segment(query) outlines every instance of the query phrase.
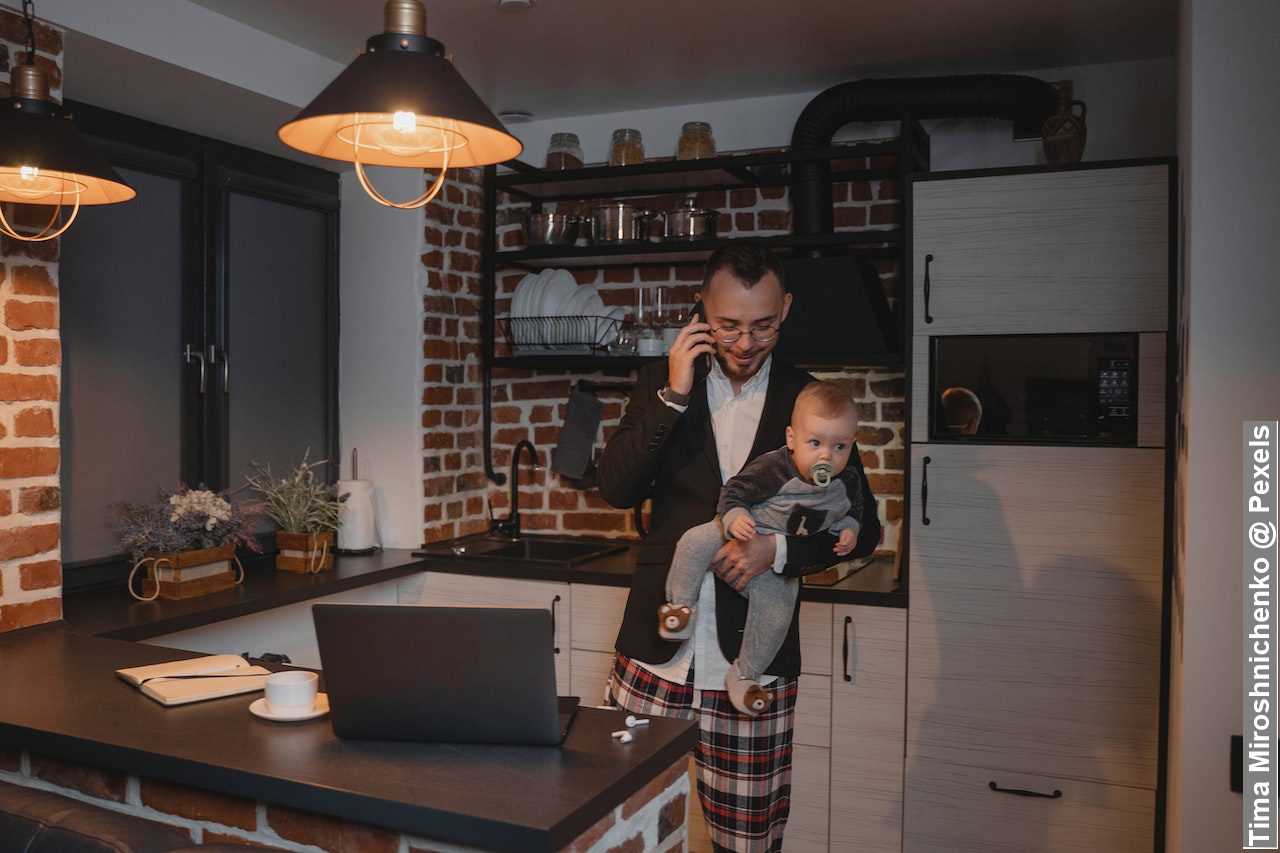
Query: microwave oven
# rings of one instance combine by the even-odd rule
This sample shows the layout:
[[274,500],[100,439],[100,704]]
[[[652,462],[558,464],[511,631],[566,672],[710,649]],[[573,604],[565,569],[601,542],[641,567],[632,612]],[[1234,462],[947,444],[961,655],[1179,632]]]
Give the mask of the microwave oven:
[[1136,333],[946,336],[930,338],[929,440],[1017,443],[1135,445],[1137,436],[1138,338]]

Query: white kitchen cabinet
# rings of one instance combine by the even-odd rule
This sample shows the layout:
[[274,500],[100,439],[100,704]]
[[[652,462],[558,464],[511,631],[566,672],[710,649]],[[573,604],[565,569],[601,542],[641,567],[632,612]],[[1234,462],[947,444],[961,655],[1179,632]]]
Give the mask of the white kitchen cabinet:
[[791,806],[783,841],[783,853],[825,853],[829,848],[830,766],[830,750],[796,743],[793,750]]
[[400,580],[398,595],[400,603],[439,606],[505,607],[550,609],[553,617],[556,659],[557,690],[562,695],[570,695],[572,672],[570,640],[571,592],[569,583],[499,578],[428,571],[420,575]]
[[901,608],[848,605],[834,605],[833,633],[830,774],[830,850],[846,851],[897,851],[901,850],[904,742],[903,715],[906,684],[907,613]]
[[571,654],[571,671],[570,694],[579,697],[583,705],[593,706],[605,704],[605,687],[614,663],[614,653],[587,650],[574,648]]
[[1153,788],[1156,782],[1163,535],[1163,450],[1142,448],[915,445],[912,450],[912,479],[917,485],[911,535],[909,700],[907,710],[907,757],[1057,777]]
[[571,585],[574,605],[570,621],[571,631],[570,643],[573,648],[613,654],[629,591],[629,587],[619,587],[576,583]]
[[[913,184],[914,329],[931,335],[1167,331],[1168,258],[1170,165],[1151,165],[990,175],[918,181]],[[925,310],[925,277],[929,278],[929,301]]]
[[[1079,851],[1083,853],[1134,853],[1153,849],[1154,790],[1110,785],[956,765],[919,758],[908,760],[904,844],[905,853],[1027,853],[1031,851]],[[992,790],[992,783],[1005,790]]]
[[312,614],[312,605],[319,603],[393,604],[397,602],[399,581],[392,580],[272,609],[142,641],[151,644],[209,654],[239,654],[247,652],[254,655],[270,652],[286,654],[294,666],[320,669],[321,665]]

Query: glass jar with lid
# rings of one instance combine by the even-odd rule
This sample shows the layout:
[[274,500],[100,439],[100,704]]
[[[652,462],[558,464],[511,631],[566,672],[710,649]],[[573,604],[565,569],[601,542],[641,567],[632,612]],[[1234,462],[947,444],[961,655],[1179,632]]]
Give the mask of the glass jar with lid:
[[681,161],[707,158],[716,156],[716,146],[710,123],[695,121],[683,123],[682,132],[677,145],[676,159]]
[[639,130],[624,128],[613,131],[609,163],[613,166],[638,164],[644,161],[644,149],[641,135]]
[[582,150],[577,134],[564,132],[552,133],[544,167],[548,170],[581,169],[584,163]]

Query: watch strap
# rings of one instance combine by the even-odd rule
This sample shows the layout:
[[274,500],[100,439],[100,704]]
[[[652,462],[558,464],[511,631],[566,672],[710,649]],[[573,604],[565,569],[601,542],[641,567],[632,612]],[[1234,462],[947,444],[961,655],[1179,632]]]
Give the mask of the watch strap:
[[679,406],[686,406],[690,403],[691,395],[675,392],[668,384],[659,389],[658,396],[664,402]]

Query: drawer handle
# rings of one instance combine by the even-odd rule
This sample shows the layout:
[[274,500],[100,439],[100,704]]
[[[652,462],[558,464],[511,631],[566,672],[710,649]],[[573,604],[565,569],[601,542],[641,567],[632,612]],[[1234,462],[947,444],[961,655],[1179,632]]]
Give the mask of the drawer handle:
[[927,468],[932,458],[928,456],[924,456],[922,467],[921,502],[922,523],[928,526],[931,522],[927,514],[928,485],[927,478]]
[[1043,793],[1024,789],[1008,788],[1002,788],[995,781],[991,781],[988,786],[991,790],[1020,796],[1046,798],[1055,799],[1062,798],[1063,794],[1061,790],[1056,789],[1051,793]]
[[925,323],[932,323],[933,319],[929,312],[929,305],[931,292],[930,269],[930,265],[934,258],[932,254],[925,255],[925,268],[923,285],[924,303]]
[[[553,599],[551,605],[551,612],[553,636],[553,644],[556,636],[556,620],[557,604],[561,601],[561,597],[557,594]],[[554,649],[554,653],[558,655],[561,651],[559,647],[555,645]]]
[[846,616],[844,620],[842,651],[842,669],[844,681],[851,682],[852,678],[848,668],[849,662],[849,627],[852,621],[852,617]]

